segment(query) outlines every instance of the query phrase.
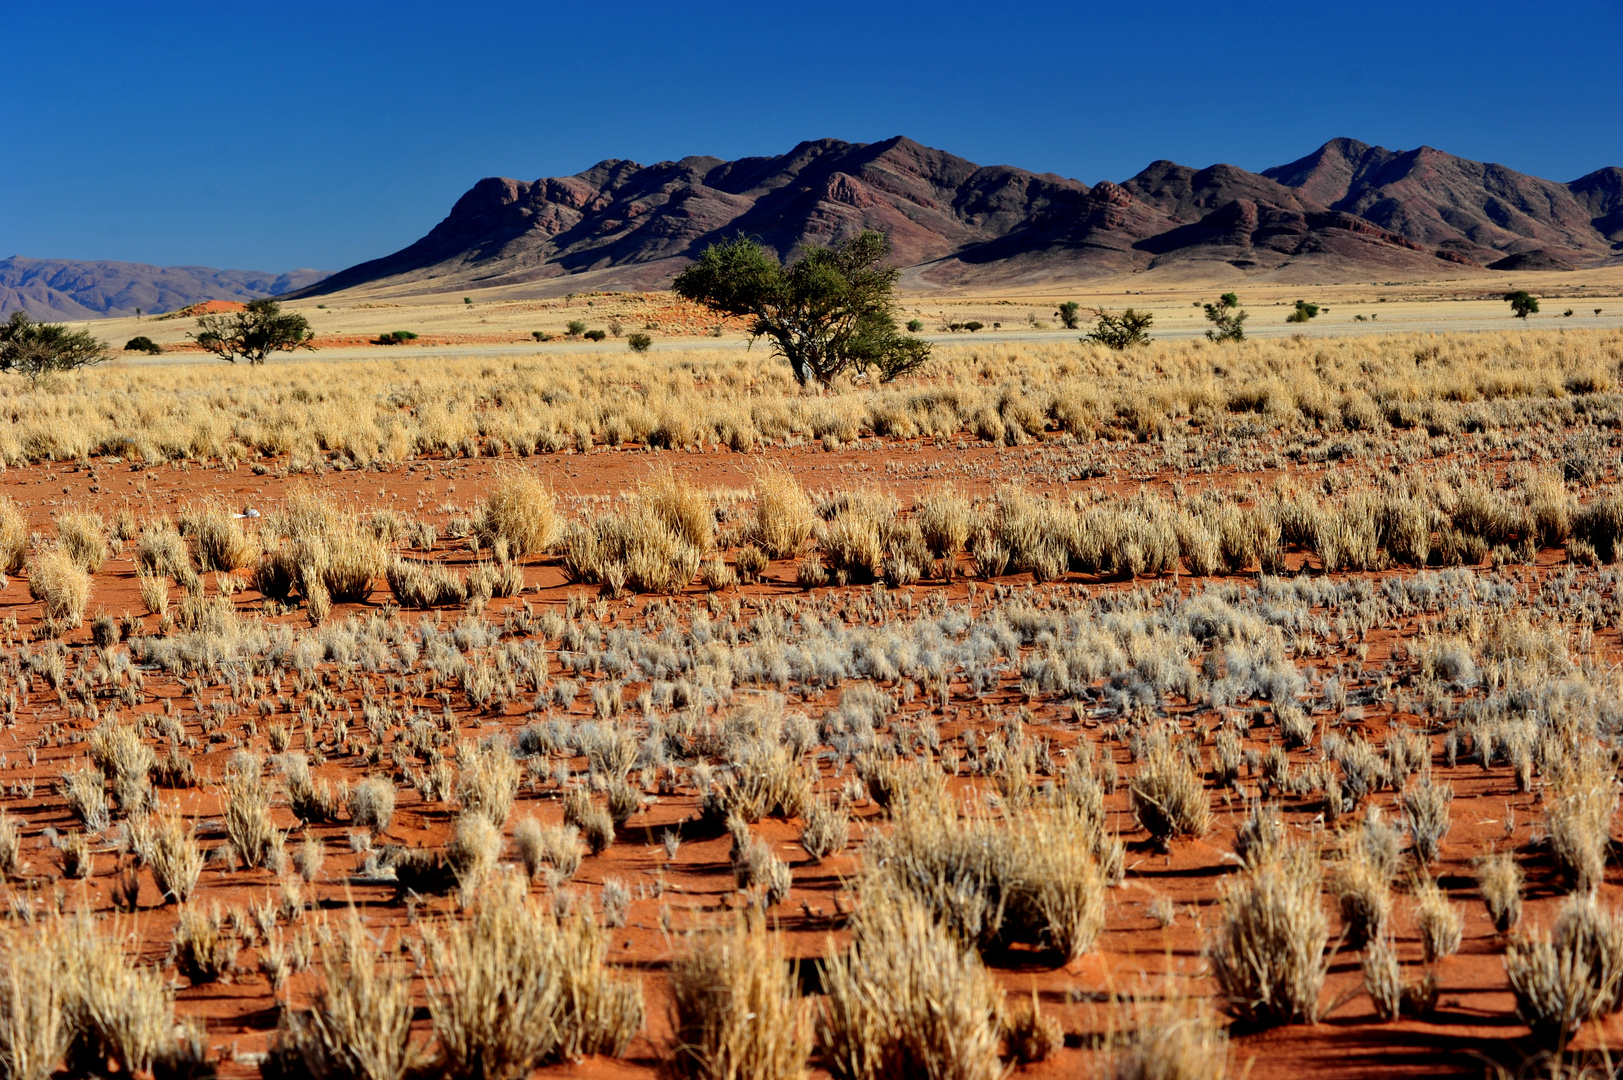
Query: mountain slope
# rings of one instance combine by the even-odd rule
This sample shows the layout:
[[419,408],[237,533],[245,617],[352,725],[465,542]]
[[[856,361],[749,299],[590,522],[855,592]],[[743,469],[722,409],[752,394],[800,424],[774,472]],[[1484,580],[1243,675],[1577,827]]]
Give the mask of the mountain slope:
[[164,267],[125,262],[34,259],[15,256],[0,260],[0,318],[20,309],[40,320],[79,320],[134,315],[137,309],[152,314],[175,310],[200,301],[212,299],[243,301],[284,294],[313,284],[325,277],[325,272],[303,269],[280,274],[186,266]]
[[341,271],[299,295],[323,295],[347,289],[387,292],[517,287],[528,293],[662,287],[707,245],[742,231],[786,260],[808,245],[836,242],[868,227],[885,232],[909,286],[1003,285],[1181,267],[1191,272],[1284,272],[1319,279],[1360,279],[1373,274],[1431,276],[1441,267],[1585,265],[1623,258],[1623,170],[1605,168],[1568,186],[1423,148],[1402,153],[1338,138],[1297,162],[1256,174],[1225,164],[1199,170],[1160,160],[1123,183],[1088,184],[1008,166],[985,167],[899,136],[873,145],[827,139],[801,143],[784,155],[731,161],[701,156],[649,165],[608,160],[574,176],[524,181],[493,177],[479,181],[424,238],[396,253]]
[[[1347,139],[1335,139],[1307,157],[1262,173],[1336,210],[1359,216],[1424,246],[1441,249],[1490,266],[1511,256],[1577,266],[1613,255],[1611,239],[1596,224],[1607,215],[1593,207],[1606,201],[1604,170],[1569,185],[1529,176],[1499,165],[1472,161],[1423,146],[1413,151],[1395,152]],[[1592,178],[1596,179],[1581,195],[1573,189]]]

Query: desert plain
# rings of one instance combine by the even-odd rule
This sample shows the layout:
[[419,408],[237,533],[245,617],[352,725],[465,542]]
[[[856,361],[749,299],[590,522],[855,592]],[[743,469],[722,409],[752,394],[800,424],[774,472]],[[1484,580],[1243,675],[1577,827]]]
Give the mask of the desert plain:
[[[1329,285],[1194,281],[1140,274],[1075,288],[901,297],[936,349],[920,374],[805,392],[763,345],[668,294],[605,292],[550,298],[345,294],[291,303],[315,329],[317,350],[234,367],[187,347],[192,318],[111,319],[84,324],[116,344],[141,333],[167,350],[0,392],[5,587],[0,590],[0,865],[10,986],[30,950],[55,951],[82,1015],[67,1069],[176,1075],[651,1075],[713,1052],[836,1076],[1530,1076],[1556,1051],[1583,1065],[1623,1039],[1623,870],[1615,860],[1623,498],[1623,275],[1601,270]],[[1153,343],[1121,353],[1082,341],[1091,308],[1153,312]],[[473,1039],[483,992],[533,1043],[509,1062]],[[1200,305],[1233,288],[1251,315],[1244,343],[1208,343]],[[1500,296],[1515,287],[1540,295],[1541,313],[1516,321]],[[1326,309],[1306,325],[1283,321],[1298,298]],[[1067,299],[1084,308],[1079,331],[1054,315]],[[543,1000],[490,984],[511,972]]]

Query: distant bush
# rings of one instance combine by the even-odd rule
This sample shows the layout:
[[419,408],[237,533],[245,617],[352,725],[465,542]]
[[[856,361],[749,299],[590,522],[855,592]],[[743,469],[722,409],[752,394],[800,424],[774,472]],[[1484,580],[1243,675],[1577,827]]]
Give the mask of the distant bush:
[[964,329],[972,333],[984,328],[984,323],[977,321],[969,321],[963,324]]
[[574,337],[578,337],[584,334],[586,330],[586,322],[579,320],[571,320],[566,325],[568,335]]
[[1067,301],[1059,305],[1055,313],[1066,329],[1077,329],[1080,304],[1074,301]]
[[1224,293],[1217,303],[1204,305],[1205,317],[1213,324],[1213,328],[1206,330],[1206,337],[1213,342],[1240,341],[1244,339],[1243,324],[1248,314],[1240,308],[1237,296],[1233,293]]
[[587,340],[595,342],[600,342],[606,339],[607,333],[602,330],[587,330],[582,336]]
[[1132,308],[1126,308],[1119,317],[1101,309],[1095,309],[1096,327],[1092,333],[1081,339],[1084,343],[1091,342],[1122,351],[1132,345],[1143,345],[1151,342],[1147,330],[1153,323],[1153,314],[1149,312],[1138,312]]
[[652,344],[652,338],[649,334],[637,332],[627,336],[627,342],[632,351],[640,353],[648,351]]
[[142,335],[133,338],[126,342],[123,350],[133,352],[142,352],[151,355],[163,354],[163,348],[146,336]]
[[907,330],[911,333],[916,333],[920,332],[924,329],[925,325],[923,321],[919,319],[911,319],[906,325]]
[[403,330],[398,330],[391,332],[381,333],[373,342],[374,344],[387,345],[394,345],[417,339],[418,335],[414,332]]
[[531,332],[533,339],[538,342],[544,342],[552,340],[553,336],[551,333],[537,330]]
[[1305,323],[1318,315],[1321,310],[1318,305],[1298,300],[1292,313],[1287,316],[1287,323]]
[[619,337],[622,333],[623,329],[623,325],[619,319],[615,318],[611,318],[608,323],[608,331],[612,336]]

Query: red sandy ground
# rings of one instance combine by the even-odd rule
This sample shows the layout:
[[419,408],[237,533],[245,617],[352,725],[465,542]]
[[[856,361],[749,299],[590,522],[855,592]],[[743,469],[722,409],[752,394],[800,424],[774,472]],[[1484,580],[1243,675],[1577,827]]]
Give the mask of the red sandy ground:
[[[1467,912],[1463,948],[1440,965],[1440,1007],[1431,1019],[1377,1023],[1352,951],[1335,956],[1325,1000],[1346,998],[1318,1024],[1234,1035],[1235,1064],[1256,1078],[1482,1075],[1484,1055],[1514,1067],[1531,1054],[1501,968],[1502,948],[1475,888],[1470,859],[1492,845],[1525,847],[1542,814],[1535,795],[1517,794],[1508,767],[1438,766],[1454,787],[1453,824],[1434,872]],[[1218,804],[1218,827],[1200,841],[1176,842],[1168,855],[1153,850],[1129,815],[1124,782],[1109,804],[1128,847],[1128,878],[1113,894],[1106,930],[1094,952],[1063,968],[1038,954],[1001,958],[996,969],[1012,994],[1036,993],[1067,1031],[1067,1048],[1045,1063],[1018,1068],[1019,1075],[1061,1077],[1096,1069],[1094,1046],[1108,1025],[1108,995],[1131,990],[1140,972],[1200,973],[1201,928],[1216,925],[1218,885],[1235,866],[1230,853],[1244,803]],[[296,483],[313,483],[336,501],[360,508],[395,507],[444,524],[443,503],[474,506],[498,463],[478,459],[420,462],[386,471],[326,471],[316,477],[255,476],[248,468],[142,467],[121,462],[63,463],[3,471],[0,492],[19,500],[35,529],[51,532],[50,518],[66,506],[93,506],[107,518],[128,505],[142,521],[200,497],[269,509]],[[694,816],[692,796],[661,798],[631,820],[612,849],[583,863],[574,888],[588,902],[606,877],[663,889],[663,895],[635,901],[626,927],[612,932],[611,960],[643,973],[650,1021],[623,1061],[596,1059],[546,1070],[551,1075],[602,1078],[652,1075],[669,1034],[663,973],[671,946],[660,926],[660,906],[670,905],[674,930],[714,920],[735,903],[726,837],[688,837],[668,864],[659,837]],[[832,454],[812,447],[769,454],[791,466],[809,489],[881,485],[907,501],[919,486],[963,468],[962,490],[985,489],[966,466],[978,462],[1016,473],[1042,453],[1041,446],[1008,449],[869,444]],[[57,855],[40,834],[74,825],[53,783],[84,746],[47,740],[31,768],[24,749],[59,724],[79,728],[35,679],[35,694],[18,708],[19,725],[2,736],[11,783],[32,776],[38,784],[34,798],[6,798],[6,810],[26,821],[27,884],[42,900],[57,888],[74,897],[82,886],[61,878]],[[718,452],[667,454],[608,451],[541,456],[524,461],[564,496],[616,494],[667,461],[705,485],[744,488],[763,456]],[[853,829],[853,853],[813,865],[798,846],[796,823],[766,820],[757,829],[794,868],[794,893],[772,913],[799,956],[820,956],[849,902],[841,889],[861,854],[863,827]],[[227,1077],[258,1074],[231,1054],[261,1050],[277,1021],[277,1004],[249,949],[234,982],[181,988],[179,1012],[206,1017]],[[362,860],[347,848],[347,824],[314,828],[328,842],[327,877],[304,890],[317,909],[336,914],[352,899],[374,926],[406,927],[407,913],[388,887],[348,885],[343,878]],[[382,841],[416,846],[445,843],[451,811],[402,787],[394,823]],[[95,578],[90,611],[141,612],[131,552],[117,554]],[[198,896],[233,908],[264,897],[277,882],[266,870],[224,872],[210,863]],[[158,962],[167,952],[175,915],[145,873],[135,930],[144,958]],[[991,703],[994,723],[1026,701],[1015,684],[975,702],[955,683],[952,702],[939,717],[943,740],[981,719],[982,706]],[[525,600],[537,610],[562,605],[572,590],[554,558],[529,563]],[[1559,898],[1550,866],[1531,863],[1523,925],[1549,925]],[[742,591],[745,605],[799,593],[791,562],[773,563],[763,584]],[[39,611],[22,580],[0,591],[0,618],[14,616],[24,633],[38,626]],[[554,786],[523,788],[508,827],[533,812],[552,822],[562,817]],[[195,733],[188,695],[174,680],[152,674],[141,711],[159,711],[170,697]],[[502,716],[459,715],[467,738],[523,727],[525,710],[515,703]],[[1037,731],[1065,747],[1077,737],[1069,710],[1046,704],[1037,711]],[[95,909],[108,910],[116,857],[104,852],[83,892]],[[206,822],[220,813],[207,782],[200,788],[159,793]],[[1399,952],[1406,963],[1418,963],[1419,946],[1405,898],[1398,898]],[[220,777],[231,744],[206,744],[196,763],[203,777]],[[1369,666],[1384,663],[1393,638],[1415,633],[1409,625],[1372,633]],[[1177,902],[1177,922],[1163,932],[1148,913],[1157,894]],[[1360,726],[1376,742],[1394,721],[1418,722],[1369,709]],[[1619,1043],[1623,1031],[1615,1018],[1584,1030],[1589,1044]],[[320,776],[358,779],[362,766],[332,754]],[[946,588],[954,604],[969,599],[962,580],[915,586],[917,598]],[[616,619],[639,623],[648,598],[611,605]],[[370,605],[342,605],[332,617],[381,608],[390,597],[381,584]],[[1316,808],[1288,812],[1293,827],[1314,828]],[[301,1002],[312,983],[309,974],[294,978],[290,996]],[[256,609],[259,599],[250,586],[237,595],[239,609]],[[498,620],[519,601],[494,601],[486,617]],[[442,542],[439,554],[461,564],[472,557]],[[75,647],[89,642],[88,624],[66,637]],[[1388,790],[1375,798],[1396,817],[1395,795]],[[1090,589],[1122,587],[1074,577],[1070,581]],[[1620,882],[1614,870],[1605,898],[1616,903]],[[1108,741],[1121,767],[1129,767],[1125,749]],[[278,807],[278,825],[293,826],[291,811]],[[1531,584],[1550,567],[1522,570]],[[858,803],[858,817],[873,818],[877,809]],[[1315,752],[1295,751],[1292,761],[1305,764]],[[574,711],[591,712],[584,693]],[[696,585],[685,600],[704,602]],[[284,617],[303,628],[303,612]]]

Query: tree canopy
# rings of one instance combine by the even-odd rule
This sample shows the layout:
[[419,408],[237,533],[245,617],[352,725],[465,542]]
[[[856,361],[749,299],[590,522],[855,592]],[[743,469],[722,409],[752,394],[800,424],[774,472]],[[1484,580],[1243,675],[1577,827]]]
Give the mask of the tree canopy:
[[191,335],[204,349],[232,363],[241,358],[254,365],[262,364],[272,352],[315,348],[310,342],[313,332],[304,316],[296,313],[283,313],[278,302],[271,298],[251,301],[242,312],[205,315],[197,318],[199,333]]
[[756,242],[743,236],[707,248],[698,261],[675,278],[673,289],[679,295],[726,316],[750,319],[750,337],[770,339],[775,354],[786,358],[801,386],[813,379],[825,386],[843,371],[875,367],[884,382],[920,368],[930,355],[929,343],[899,333],[894,314],[893,290],[900,271],[884,263],[890,247],[882,233],[867,231],[833,247],[811,246],[794,264],[783,268]]
[[1510,303],[1514,317],[1524,319],[1540,310],[1538,299],[1523,289],[1505,293],[1504,300]]
[[0,371],[12,372],[25,376],[32,384],[53,373],[72,370],[102,362],[109,358],[106,343],[97,339],[88,331],[71,331],[63,325],[33,322],[25,312],[15,311],[7,322],[0,324]]

